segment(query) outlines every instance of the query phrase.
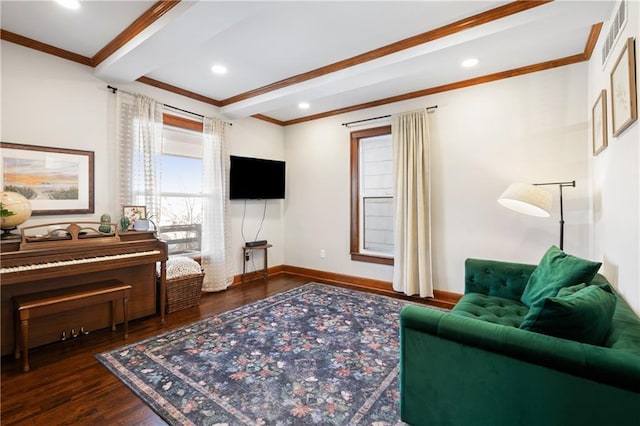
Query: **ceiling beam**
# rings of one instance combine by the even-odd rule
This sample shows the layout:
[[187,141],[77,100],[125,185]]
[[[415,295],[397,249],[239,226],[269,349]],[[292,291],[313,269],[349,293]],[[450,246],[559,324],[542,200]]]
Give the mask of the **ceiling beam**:
[[[222,100],[217,100],[156,80],[144,76],[137,79],[138,82],[152,86],[218,107],[262,94],[372,60],[452,34],[548,3],[552,0],[516,1],[488,11],[418,35],[315,70],[282,80],[260,88]],[[280,120],[261,114],[254,114],[252,117],[278,125],[285,126],[295,124],[429,95],[558,67],[589,60],[595,48],[603,23],[593,24],[582,53],[474,78],[364,103],[285,121]],[[7,31],[0,29],[0,39],[4,40],[85,65],[94,67],[178,4],[181,0],[163,0],[156,3],[125,30],[96,54],[90,58]]]
[[355,111],[403,101],[467,87],[536,72],[582,62],[587,60],[582,52],[574,55],[508,70],[490,74],[470,79],[407,93],[373,101],[299,118],[282,122],[284,126],[310,121]]
[[600,23],[592,25],[590,33],[586,43],[585,48],[583,53],[585,60],[589,60],[591,57],[596,44],[600,34],[603,24],[601,21]]
[[219,107],[221,106],[221,101],[201,95],[200,94],[183,89],[176,86],[143,76],[137,79],[136,81],[177,94],[209,104]]
[[344,60],[340,61],[294,76],[227,98],[221,102],[225,106],[316,78],[374,60],[445,37],[460,32],[528,10],[551,2],[553,0],[537,0],[533,1],[516,1],[463,19],[443,26],[387,45]]
[[160,0],[145,12],[110,42],[99,51],[91,58],[92,66],[96,67],[139,34],[146,29],[163,16],[170,10],[178,4],[182,0]]
[[261,114],[255,114],[251,117],[258,119],[274,124],[281,126],[285,126],[285,122],[268,116]]

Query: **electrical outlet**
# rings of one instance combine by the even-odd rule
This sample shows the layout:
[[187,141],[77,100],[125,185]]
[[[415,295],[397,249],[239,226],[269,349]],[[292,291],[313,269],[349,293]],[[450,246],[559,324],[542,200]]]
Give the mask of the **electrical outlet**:
[[323,249],[321,249],[320,252],[320,256],[322,259],[326,258],[326,251]]

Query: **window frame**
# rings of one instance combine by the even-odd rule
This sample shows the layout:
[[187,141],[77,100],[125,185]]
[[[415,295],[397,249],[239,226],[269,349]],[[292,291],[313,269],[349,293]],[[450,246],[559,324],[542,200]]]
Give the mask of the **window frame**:
[[[196,132],[203,133],[203,123],[198,121],[192,120],[179,116],[167,113],[163,113],[163,127],[168,126]],[[197,243],[199,248],[197,252],[178,252],[170,253],[171,255],[200,256],[202,248],[202,224],[184,224],[185,228],[190,226],[199,229],[199,235],[195,238],[187,236],[184,238],[178,238],[178,243],[184,242],[180,240],[192,240]],[[184,225],[168,225],[166,226],[158,226],[157,233],[166,232],[173,232],[170,230],[178,226],[182,226]],[[184,194],[164,193],[161,191],[159,196],[163,197],[179,195],[188,195]],[[170,246],[174,240],[167,240],[167,242]]]
[[202,133],[203,131],[203,123],[198,121],[188,119],[180,116],[174,115],[167,113],[163,113],[163,126],[171,126],[199,132]]
[[360,140],[376,136],[391,135],[391,125],[385,125],[351,132],[350,137],[350,152],[351,188],[351,215],[350,222],[351,226],[350,233],[350,252],[351,260],[379,264],[394,265],[394,257],[361,252],[360,247],[360,160]]

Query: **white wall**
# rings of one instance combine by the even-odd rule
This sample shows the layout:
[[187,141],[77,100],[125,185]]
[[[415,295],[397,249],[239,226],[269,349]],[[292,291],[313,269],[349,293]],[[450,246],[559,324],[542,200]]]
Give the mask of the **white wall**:
[[[638,39],[640,35],[640,1],[628,1],[628,21],[612,50],[612,54],[603,69],[601,62],[601,47],[611,24],[606,21],[588,68],[588,100],[584,113],[591,119],[591,109],[601,89],[607,89],[608,147],[594,158],[591,153],[591,134],[589,134],[589,143],[588,154],[593,196],[592,204],[593,258],[604,262],[603,273],[614,284],[636,311],[640,313],[640,126],[637,121],[617,137],[613,137],[612,125],[610,73],[627,37],[635,37],[636,70],[640,72],[640,53],[638,46]],[[636,75],[636,88],[640,89],[640,82]]]
[[[106,159],[110,157],[107,130],[108,92],[104,84],[92,76],[89,68],[10,43],[1,41],[2,57],[1,136],[2,142],[7,142],[94,151],[96,184],[95,189],[95,215],[76,215],[67,217],[79,220],[97,220],[101,213],[111,211],[108,183],[106,179],[109,169]],[[59,216],[39,216],[26,224],[58,221]]]
[[[260,226],[265,208],[265,200],[247,200],[245,214],[245,201],[241,200],[230,200],[232,243],[234,254],[234,270],[238,273],[242,272],[242,261],[241,248],[246,241],[266,240],[273,245],[268,254],[268,266],[280,265],[284,264],[284,248],[285,242],[283,238],[284,231],[282,219],[284,200],[266,200],[266,211],[264,223]],[[230,134],[230,154],[242,156],[280,160],[284,160],[283,128],[263,121],[249,118],[235,121]],[[252,258],[246,266],[248,271],[258,270],[263,268],[263,250],[252,252]],[[291,164],[286,164],[287,172]],[[243,226],[242,216],[245,217]],[[244,240],[242,235],[244,229]]]
[[[464,258],[475,257],[537,263],[548,247],[559,242],[558,189],[553,187],[554,203],[552,216],[547,219],[524,216],[499,206],[495,200],[512,181],[541,182],[576,180],[578,187],[565,190],[565,251],[583,257],[589,257],[589,179],[587,173],[587,118],[583,112],[586,102],[586,64],[577,64],[380,107],[287,127],[285,131],[285,155],[289,165],[288,198],[285,203],[285,258],[286,264],[387,281],[392,280],[392,267],[351,261],[349,254],[349,132],[364,126],[348,129],[340,125],[344,122],[438,105],[438,109],[430,115],[432,142],[433,227],[435,288],[462,293],[464,289]],[[326,259],[320,259],[320,249],[326,250]],[[372,127],[384,124],[378,121],[367,124]]]
[[[99,220],[101,213],[110,213],[114,222],[121,215],[121,207],[116,205],[114,177],[116,173],[115,98],[106,87],[106,83],[95,77],[91,68],[7,42],[2,41],[1,109],[0,136],[3,142],[8,142],[95,151],[95,215],[49,216],[34,216],[26,225],[71,220]],[[255,119],[234,120],[233,126],[227,128],[229,153],[276,159],[283,159],[283,131],[281,127]],[[219,116],[216,107],[140,83],[113,84],[123,90],[144,94],[164,103],[212,117]],[[269,240],[275,246],[269,251],[270,265],[284,264],[283,253],[282,201],[270,201],[261,237]],[[242,271],[240,227],[242,208],[235,200],[230,206],[232,217],[232,251],[235,275]],[[250,205],[247,210],[246,229],[255,234],[262,215],[262,207]],[[256,267],[261,268],[261,260],[256,258]]]
[[[272,242],[269,265],[285,264],[389,281],[393,273],[391,267],[350,261],[349,251],[349,130],[339,123],[404,111],[436,104],[440,107],[430,117],[433,141],[434,205],[434,250],[436,289],[463,292],[463,262],[467,256],[536,263],[549,245],[558,243],[558,192],[554,189],[554,213],[548,220],[524,216],[500,207],[495,200],[509,183],[516,180],[535,182],[576,179],[578,187],[565,190],[566,252],[605,262],[604,272],[636,309],[640,311],[640,237],[640,191],[638,131],[637,122],[616,139],[609,128],[610,146],[597,157],[592,156],[588,129],[592,104],[600,88],[608,88],[609,68],[602,70],[595,55],[592,61],[422,98],[282,128],[254,119],[235,120],[228,132],[230,154],[287,160],[287,200],[267,202],[267,215],[259,238]],[[91,68],[2,41],[0,138],[9,142],[95,151],[96,199],[94,215],[33,217],[27,224],[66,220],[95,220],[106,211],[118,218],[119,208],[113,199],[115,164],[114,98]],[[135,83],[116,86],[153,97],[160,101],[209,116],[218,115],[215,107],[146,85]],[[242,271],[241,246],[241,226],[244,202],[231,201],[234,274]],[[246,240],[254,239],[262,217],[263,202],[249,201],[244,226]],[[630,2],[630,20],[624,34],[638,36],[638,2]],[[254,266],[261,267],[261,258],[257,255]],[[326,259],[320,259],[320,249],[326,250]]]

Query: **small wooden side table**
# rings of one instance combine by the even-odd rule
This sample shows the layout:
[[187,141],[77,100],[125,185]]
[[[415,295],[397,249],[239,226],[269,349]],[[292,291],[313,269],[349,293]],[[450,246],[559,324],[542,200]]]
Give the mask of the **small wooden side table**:
[[[272,244],[264,244],[258,246],[248,247],[246,246],[242,247],[243,252],[243,256],[242,260],[243,264],[243,270],[241,278],[241,281],[244,282],[246,271],[246,265],[247,263],[246,258],[248,254],[252,251],[257,250],[264,250],[264,267],[262,270],[264,279],[267,280],[268,276],[268,249],[272,247]],[[257,270],[253,272],[258,272]]]

